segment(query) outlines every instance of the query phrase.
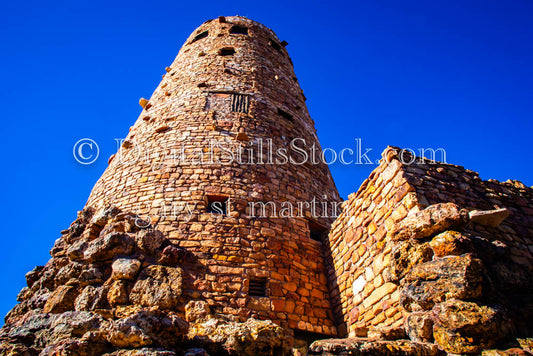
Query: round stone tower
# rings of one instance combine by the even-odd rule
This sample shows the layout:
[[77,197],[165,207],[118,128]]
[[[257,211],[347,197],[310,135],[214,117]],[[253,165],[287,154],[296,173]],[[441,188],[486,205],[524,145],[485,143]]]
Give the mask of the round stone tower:
[[246,18],[235,16],[208,20],[192,33],[149,100],[141,99],[142,112],[90,195],[87,205],[101,211],[110,205],[140,215],[195,257],[195,262],[183,267],[186,273],[184,292],[191,298],[207,300],[214,311],[238,319],[252,316],[273,321],[295,330],[331,335],[336,333],[331,310],[321,239],[327,232],[340,199],[327,166],[320,161],[321,147],[285,46],[270,29]]

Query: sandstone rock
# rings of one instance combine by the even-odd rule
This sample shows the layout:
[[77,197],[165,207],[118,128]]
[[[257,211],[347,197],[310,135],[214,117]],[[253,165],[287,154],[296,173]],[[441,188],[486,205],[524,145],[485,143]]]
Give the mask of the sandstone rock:
[[410,340],[418,342],[433,342],[433,321],[431,312],[415,312],[408,315],[404,320],[404,327],[408,336]]
[[160,349],[148,348],[140,348],[142,349],[126,350],[120,350],[110,353],[105,354],[104,356],[176,356],[176,352],[172,351]]
[[30,289],[36,281],[40,279],[42,272],[44,268],[43,266],[36,266],[32,271],[28,272],[25,276],[27,284],[27,285]]
[[432,260],[433,252],[428,243],[421,244],[416,240],[410,239],[412,240],[401,241],[394,246],[391,255],[391,260],[389,269],[392,282],[399,282],[414,266]]
[[470,255],[464,255],[449,257],[427,262],[414,267],[406,276],[402,282],[401,299],[402,306],[408,311],[425,310],[431,309],[435,303],[441,302],[451,298],[466,299],[472,299],[479,298],[482,293],[482,285],[484,269],[480,260],[474,258]]
[[189,301],[185,307],[185,318],[187,322],[202,321],[208,319],[210,316],[210,309],[208,304],[204,301]]
[[[230,354],[249,356],[290,355],[292,343],[292,339],[288,333],[282,328],[271,321],[267,320],[260,321],[252,318],[243,323],[227,322],[212,318],[204,322],[190,324],[188,336],[194,341],[206,344],[214,343],[222,346],[224,350]],[[206,348],[209,353],[220,354],[220,350]]]
[[182,269],[157,265],[151,265],[142,270],[130,293],[130,299],[132,303],[148,307],[157,306],[164,309],[172,309],[176,307],[182,292]]
[[501,340],[505,339],[507,335],[511,332],[512,326],[500,309],[486,306],[481,306],[475,303],[457,300],[453,300],[436,305],[433,311],[435,320],[434,329],[434,340],[447,352],[460,354],[467,353],[478,353],[495,345]]
[[169,242],[161,231],[157,230],[149,229],[144,229],[136,235],[136,243],[139,249],[149,255],[154,256],[158,253],[158,251],[164,244],[168,244]]
[[79,292],[77,288],[70,286],[59,286],[52,294],[45,304],[43,311],[46,313],[59,313],[74,309],[74,302]]
[[409,215],[398,223],[392,227],[391,238],[398,240],[405,240],[410,238],[419,239],[423,239],[442,232],[452,228],[459,228],[465,225],[468,221],[468,215],[466,210],[461,210],[455,203],[443,203],[430,206],[423,210],[413,214]]
[[128,255],[133,251],[134,241],[128,234],[113,232],[90,242],[84,253],[84,258],[89,261],[102,261],[111,259],[117,256],[123,256]]
[[372,356],[428,356],[445,355],[439,350],[437,346],[433,344],[421,343],[406,340],[384,341],[369,341],[368,339],[356,338],[350,339],[328,339],[315,341],[310,346],[308,355],[322,355],[326,356],[341,355]]
[[142,311],[129,317],[117,320],[110,326],[107,338],[110,343],[117,347],[124,348],[137,348],[149,345],[153,345],[166,347],[178,344],[183,342],[183,338],[187,331],[187,323],[177,316],[176,314],[147,311]]
[[160,254],[157,261],[158,264],[170,266],[176,266],[180,264],[185,256],[185,250],[172,245],[168,245],[170,246],[166,246]]
[[141,262],[137,259],[119,258],[113,262],[112,267],[112,274],[111,278],[117,280],[123,279],[126,280],[134,280],[141,266]]
[[76,299],[74,304],[75,310],[80,311],[91,311],[97,309],[104,308],[107,303],[107,295],[108,287],[97,287],[89,285],[84,288],[80,294]]
[[500,225],[503,220],[507,218],[510,214],[509,210],[505,208],[500,209],[486,211],[482,211],[474,210],[468,213],[470,220],[475,223],[491,227],[496,227]]
[[371,327],[368,331],[368,339],[373,340],[397,340],[406,338],[406,333],[403,327]]
[[429,244],[434,252],[435,256],[440,257],[452,255],[459,255],[471,252],[474,250],[471,240],[464,236],[460,233],[455,231],[446,231],[439,234],[434,237]]
[[123,305],[128,304],[129,300],[128,295],[128,289],[127,282],[122,280],[115,280],[111,285],[107,293],[107,299],[108,303],[112,306]]
[[82,259],[84,255],[84,251],[86,250],[88,244],[87,241],[83,240],[79,240],[69,246],[66,253],[68,258],[73,261]]

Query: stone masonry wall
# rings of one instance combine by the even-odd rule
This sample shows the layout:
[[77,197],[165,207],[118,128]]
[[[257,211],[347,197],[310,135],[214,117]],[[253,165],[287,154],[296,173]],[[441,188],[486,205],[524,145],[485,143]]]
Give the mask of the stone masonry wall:
[[390,262],[393,243],[387,239],[387,233],[395,223],[401,220],[411,211],[419,211],[414,195],[414,187],[407,182],[399,161],[393,159],[390,164],[384,160],[363,183],[357,193],[351,194],[343,206],[342,212],[332,226],[328,241],[330,250],[328,275],[332,286],[332,303],[339,322],[339,334],[358,335],[358,329],[373,325],[399,326],[403,323],[401,309],[399,305],[399,293],[397,285],[391,282],[386,269]]
[[[298,137],[300,147],[320,146],[289,56],[283,44],[269,28],[245,18],[236,16],[207,21],[192,33],[149,100],[141,99],[143,110],[107,169],[94,187],[86,205],[99,212],[110,206],[135,213],[148,220],[177,245],[194,254],[197,264],[185,266],[184,295],[208,301],[213,311],[243,319],[251,316],[272,320],[285,327],[310,332],[334,335],[336,331],[331,316],[321,243],[310,238],[310,230],[316,225],[324,232],[333,221],[318,203],[315,215],[308,205],[297,205],[314,201],[340,202],[339,196],[326,164],[284,164],[276,162],[277,152],[290,150],[292,140]],[[210,199],[229,199],[226,214],[214,214],[207,209]],[[265,297],[250,295],[250,279],[266,281]],[[254,217],[250,202],[276,204],[276,212],[270,204],[264,217]],[[294,208],[293,217],[279,217],[282,202]],[[296,153],[293,158],[299,161],[304,158]]]
[[457,166],[414,157],[400,149],[390,147],[384,151],[381,164],[343,206],[343,214],[333,223],[329,238],[331,254],[327,260],[333,291],[332,299],[339,325],[339,332],[364,339],[317,342],[312,348],[314,354],[319,351],[386,347],[388,340],[411,339],[389,343],[392,348],[423,350],[437,355],[441,350],[455,354],[475,354],[490,348],[530,348],[524,338],[532,336],[533,303],[530,298],[533,288],[533,190],[516,181],[498,182],[493,180],[482,181],[476,173]]

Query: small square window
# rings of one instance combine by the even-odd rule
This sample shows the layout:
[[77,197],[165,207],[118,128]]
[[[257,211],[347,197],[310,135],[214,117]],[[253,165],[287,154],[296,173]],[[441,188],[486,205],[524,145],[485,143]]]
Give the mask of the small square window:
[[273,40],[269,40],[269,45],[277,51],[281,53],[282,53],[282,49],[281,45],[277,42]]
[[248,35],[248,28],[243,26],[233,25],[230,30],[230,34],[237,34]]
[[291,121],[293,121],[293,115],[283,110],[278,108],[277,111],[278,115],[282,116],[285,119]]
[[229,198],[228,196],[212,195],[208,195],[207,198],[207,212],[210,213],[216,214],[227,215],[228,211],[228,206]]
[[235,49],[231,47],[227,47],[225,48],[221,48],[219,51],[219,55],[224,56],[233,56],[235,53]]
[[193,43],[201,39],[208,37],[208,31],[204,31],[196,35],[192,41],[190,42]]
[[325,227],[318,223],[312,220],[308,220],[309,232],[309,238],[316,241],[321,242],[322,242],[326,234],[327,230]]
[[265,278],[251,277],[249,283],[249,295],[251,296],[262,297],[266,297],[267,295],[267,279]]

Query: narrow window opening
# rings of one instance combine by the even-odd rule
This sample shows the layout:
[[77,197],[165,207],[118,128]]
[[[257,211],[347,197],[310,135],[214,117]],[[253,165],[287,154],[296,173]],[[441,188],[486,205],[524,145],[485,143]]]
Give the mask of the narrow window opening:
[[228,204],[229,198],[228,196],[216,195],[208,195],[207,198],[207,212],[210,213],[223,215],[227,215],[228,210]]
[[195,36],[193,40],[190,42],[192,43],[202,39],[208,37],[208,31],[203,31],[205,32],[202,32]]
[[237,34],[248,35],[248,28],[243,26],[233,25],[230,30],[230,34]]
[[280,44],[273,40],[269,40],[269,45],[277,51],[281,53],[282,53],[282,48]]
[[277,111],[278,115],[279,115],[285,119],[291,121],[293,121],[293,115],[283,110],[278,108]]
[[224,56],[233,56],[235,53],[235,49],[231,47],[227,47],[219,50],[219,55]]
[[237,94],[233,94],[231,100],[231,106],[232,112],[237,112],[248,113],[249,107],[249,96],[247,95]]
[[321,242],[322,242],[326,234],[327,230],[325,227],[318,223],[312,220],[308,220],[309,232],[309,238],[316,241]]
[[267,295],[267,279],[265,278],[251,277],[249,283],[249,295],[251,296],[262,297],[266,297]]

